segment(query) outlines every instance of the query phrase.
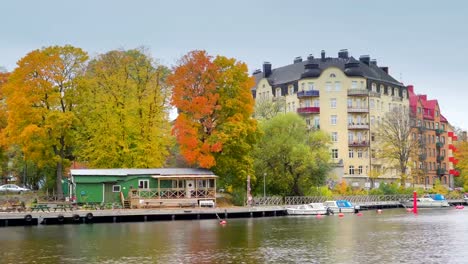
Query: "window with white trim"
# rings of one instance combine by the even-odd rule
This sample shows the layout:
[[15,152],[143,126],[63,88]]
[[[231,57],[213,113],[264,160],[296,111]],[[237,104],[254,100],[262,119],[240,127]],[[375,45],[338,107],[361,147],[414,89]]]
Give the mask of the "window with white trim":
[[112,188],[113,192],[121,192],[121,185],[113,185]]
[[143,189],[149,189],[149,180],[139,180],[138,183],[138,188]]
[[361,175],[363,172],[363,166],[361,165],[357,167],[359,168],[358,169],[357,174]]
[[336,98],[331,98],[330,101],[330,107],[332,108],[336,108]]
[[351,165],[349,167],[349,173],[350,175],[354,175],[355,174],[354,167],[355,166]]
[[352,81],[351,85],[351,89],[357,89],[357,81]]
[[349,158],[354,158],[354,153],[353,149],[349,149]]
[[340,91],[341,89],[341,83],[338,81],[336,81],[335,84],[335,91]]
[[337,142],[338,140],[338,132],[332,132],[331,134],[331,138],[332,142]]
[[336,125],[337,123],[337,115],[331,115],[331,125]]
[[338,159],[338,149],[332,149],[331,155],[332,157],[332,159]]

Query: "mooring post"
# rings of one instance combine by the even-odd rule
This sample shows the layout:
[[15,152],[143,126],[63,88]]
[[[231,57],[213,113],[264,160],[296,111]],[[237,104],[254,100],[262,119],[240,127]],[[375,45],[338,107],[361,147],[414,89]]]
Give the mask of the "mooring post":
[[172,215],[172,221],[176,220],[175,219],[175,215]]
[[225,219],[229,218],[228,217],[227,209],[225,209],[224,218]]
[[115,220],[117,219],[116,216],[113,216],[113,223],[114,223],[118,222]]
[[147,215],[145,215],[144,218],[144,222],[147,222]]

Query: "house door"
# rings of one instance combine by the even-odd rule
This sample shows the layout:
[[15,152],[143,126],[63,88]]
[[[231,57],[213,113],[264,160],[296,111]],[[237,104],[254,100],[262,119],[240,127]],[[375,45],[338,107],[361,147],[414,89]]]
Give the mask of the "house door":
[[187,198],[191,198],[194,193],[195,187],[195,181],[193,180],[187,180],[186,183],[186,193]]
[[119,185],[115,185],[115,183],[105,183],[104,186],[104,203],[111,203],[118,202],[120,191],[117,189],[121,189]]

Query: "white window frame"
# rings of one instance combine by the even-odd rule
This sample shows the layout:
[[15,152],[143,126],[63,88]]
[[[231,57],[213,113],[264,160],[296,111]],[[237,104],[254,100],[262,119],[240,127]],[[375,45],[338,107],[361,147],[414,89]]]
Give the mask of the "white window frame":
[[341,91],[341,82],[339,81],[335,81],[335,91]]
[[338,132],[332,132],[331,135],[331,141],[333,142],[337,142],[338,140]]
[[338,149],[332,149],[331,155],[332,157],[332,159],[338,159],[339,155],[338,157]]
[[330,106],[333,110],[334,109],[337,107],[337,102],[336,98],[331,98],[330,101]]
[[[113,193],[119,192],[120,194],[122,187],[121,189],[121,185],[113,185],[112,188],[112,192],[115,192]],[[114,189],[117,187],[118,187],[118,190]]]
[[349,172],[348,170],[349,175],[354,175],[355,173],[354,166],[352,165],[349,166]]
[[349,149],[348,156],[350,158],[354,158],[354,150],[353,149]]
[[[145,180],[138,180],[138,188],[140,189],[149,189],[150,187],[150,181],[147,179],[143,179]],[[147,185],[146,188],[145,187],[145,185]],[[144,186],[142,187],[139,186]]]
[[337,125],[337,115],[331,115],[330,120],[331,125]]

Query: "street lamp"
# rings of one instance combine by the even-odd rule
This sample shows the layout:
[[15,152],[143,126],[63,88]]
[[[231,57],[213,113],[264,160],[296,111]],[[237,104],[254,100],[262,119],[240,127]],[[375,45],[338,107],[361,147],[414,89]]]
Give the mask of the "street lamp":
[[263,176],[263,183],[264,187],[263,185],[264,189],[263,187],[264,191],[264,197],[266,197],[266,180],[265,182],[266,174],[268,173],[264,173]]

